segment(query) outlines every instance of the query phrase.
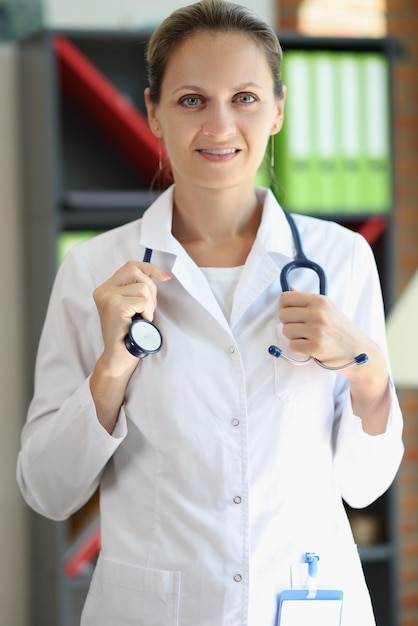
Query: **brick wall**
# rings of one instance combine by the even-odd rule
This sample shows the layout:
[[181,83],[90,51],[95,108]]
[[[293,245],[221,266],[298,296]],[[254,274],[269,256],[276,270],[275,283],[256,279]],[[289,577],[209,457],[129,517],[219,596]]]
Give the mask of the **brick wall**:
[[405,421],[404,437],[406,446],[406,451],[398,482],[399,516],[399,545],[400,557],[399,561],[400,593],[400,609],[401,615],[400,626],[418,626],[418,620],[418,418],[418,392],[402,391],[401,400]]
[[[393,78],[395,173],[395,291],[400,293],[418,266],[418,3],[414,0],[387,0],[387,18],[388,34],[398,40],[402,48],[401,54],[394,63]],[[400,626],[418,626],[418,391],[404,390],[399,393],[404,414],[405,424],[404,438],[406,450],[398,481],[399,574],[400,594]]]
[[[417,0],[387,0],[387,26],[389,35],[395,37],[403,51],[394,62],[393,73],[395,197],[394,218],[394,236],[393,283],[396,296],[400,293],[418,267],[418,4]],[[418,391],[403,390],[399,393],[405,421],[404,437],[406,452],[397,482],[399,545],[399,583],[400,593],[399,626],[418,626]],[[302,0],[277,0],[279,15],[278,29],[297,31],[297,16]]]

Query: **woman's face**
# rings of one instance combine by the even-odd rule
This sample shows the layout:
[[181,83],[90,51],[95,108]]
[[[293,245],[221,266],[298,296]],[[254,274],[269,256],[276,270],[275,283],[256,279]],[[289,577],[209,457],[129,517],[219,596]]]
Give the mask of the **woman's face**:
[[275,96],[272,73],[261,49],[248,36],[238,33],[205,33],[196,34],[178,47],[168,62],[162,85],[160,102],[156,105],[150,102],[147,89],[145,93],[150,125],[154,134],[164,142],[172,169],[175,182],[215,189],[253,185],[256,172],[263,158],[269,135],[278,132],[282,122],[284,99],[280,100]]

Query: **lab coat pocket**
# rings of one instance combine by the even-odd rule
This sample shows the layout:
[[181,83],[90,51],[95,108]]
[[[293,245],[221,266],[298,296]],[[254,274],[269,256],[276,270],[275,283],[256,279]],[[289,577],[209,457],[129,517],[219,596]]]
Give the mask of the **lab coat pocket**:
[[177,626],[178,619],[181,573],[174,571],[147,569],[117,562],[100,556],[81,618],[81,626]]

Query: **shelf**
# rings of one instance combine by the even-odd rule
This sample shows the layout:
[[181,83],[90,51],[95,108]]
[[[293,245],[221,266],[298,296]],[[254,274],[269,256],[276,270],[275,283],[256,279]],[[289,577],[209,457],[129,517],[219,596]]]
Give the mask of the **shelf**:
[[140,190],[134,191],[69,191],[63,194],[59,203],[61,208],[59,215],[61,229],[65,230],[108,229],[140,218],[144,212],[160,194],[161,192]]
[[102,191],[68,191],[64,193],[61,199],[61,204],[65,209],[77,211],[92,210],[98,211],[110,209],[118,210],[123,209],[134,210],[141,209],[150,205],[161,193],[156,191],[139,190],[131,191],[104,190]]
[[403,51],[396,39],[389,37],[382,38],[342,37],[314,37],[296,32],[288,31],[282,32],[278,31],[278,37],[284,52],[285,50],[306,50],[343,51],[349,50],[352,52],[379,52],[394,56],[402,55]]
[[[58,204],[62,207],[61,214],[61,224],[63,228],[72,229],[83,229],[89,226],[98,227],[109,224],[115,225],[141,217],[144,211],[157,199],[161,192],[157,191],[137,189],[139,190],[96,190],[92,191],[82,190],[66,191],[62,195]],[[358,213],[345,213],[337,211],[331,214],[325,214],[318,211],[310,213],[315,217],[344,223],[358,231],[371,243],[375,242],[384,232],[387,226],[387,215],[372,215],[366,211]],[[112,214],[117,211],[117,215]]]
[[374,562],[381,562],[388,561],[395,556],[395,547],[391,544],[378,544],[365,547],[360,547],[359,552],[361,559],[364,564]]

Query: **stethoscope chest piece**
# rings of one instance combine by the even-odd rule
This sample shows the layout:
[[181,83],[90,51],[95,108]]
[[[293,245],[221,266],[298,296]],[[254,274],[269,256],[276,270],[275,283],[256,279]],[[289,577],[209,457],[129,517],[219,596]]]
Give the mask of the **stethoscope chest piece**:
[[138,358],[144,358],[150,354],[154,354],[161,350],[163,343],[163,338],[158,328],[154,323],[144,319],[140,314],[136,314],[133,318],[128,333],[125,338],[125,345],[128,351],[134,356]]

